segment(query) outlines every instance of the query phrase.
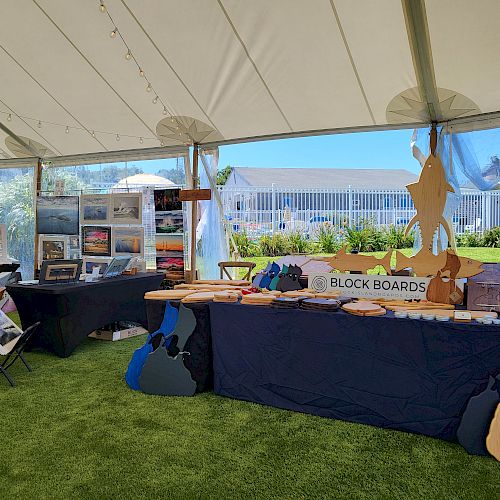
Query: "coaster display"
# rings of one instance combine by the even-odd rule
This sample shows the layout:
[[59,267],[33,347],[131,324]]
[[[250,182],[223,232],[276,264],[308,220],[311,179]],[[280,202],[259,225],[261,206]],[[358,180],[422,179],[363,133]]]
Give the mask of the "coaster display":
[[308,310],[320,311],[333,312],[339,309],[341,304],[338,300],[330,298],[309,298],[301,301],[300,305],[301,309]]
[[278,297],[273,300],[271,304],[273,308],[290,309],[296,309],[299,307],[300,301],[298,298],[290,297]]
[[342,309],[347,312],[354,315],[365,316],[380,316],[386,314],[386,310],[379,305],[368,301],[361,301],[357,302],[353,302],[343,305]]
[[214,299],[214,292],[210,292],[206,291],[204,292],[199,292],[191,294],[185,297],[180,301],[183,303],[209,302]]
[[192,290],[156,290],[154,291],[146,292],[144,298],[147,300],[158,300],[163,301],[170,300],[181,299],[191,294],[196,293]]
[[255,293],[253,294],[243,295],[241,302],[241,304],[256,305],[270,305],[276,298],[271,294]]
[[[428,308],[421,309],[417,309],[401,307],[387,307],[387,309],[392,310],[399,312],[403,311],[408,313],[412,312],[423,315],[424,314],[434,315],[436,318],[438,320],[443,317],[450,319],[454,318],[455,310],[439,309],[426,309]],[[462,311],[470,313],[472,319],[479,319],[491,317],[496,317],[497,313],[485,311]]]

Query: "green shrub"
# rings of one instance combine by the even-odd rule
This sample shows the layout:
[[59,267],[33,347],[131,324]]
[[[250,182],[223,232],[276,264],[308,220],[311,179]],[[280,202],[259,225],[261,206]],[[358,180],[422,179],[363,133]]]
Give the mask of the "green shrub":
[[355,249],[361,252],[368,252],[385,250],[387,247],[387,238],[384,230],[380,230],[370,224],[368,224],[363,227],[354,228],[354,227],[347,228],[346,233],[346,241],[349,248],[351,250]]
[[482,246],[487,247],[500,248],[500,227],[498,226],[485,231],[483,235],[482,242]]
[[255,252],[258,252],[258,248],[256,244],[251,241],[247,233],[243,230],[244,231],[233,233],[233,238],[238,249],[238,252],[241,257],[249,257],[256,256]]
[[290,252],[289,247],[289,243],[288,239],[286,235],[282,233],[277,232],[272,235],[265,235],[260,238],[259,243],[260,250],[263,256],[270,256],[270,257],[286,255]]
[[479,234],[466,232],[464,234],[456,236],[457,246],[462,247],[479,247],[483,246],[483,240]]
[[292,231],[284,235],[287,240],[288,248],[290,253],[307,253],[311,250],[311,246],[308,240],[304,234],[299,231]]
[[412,248],[414,244],[414,233],[410,232],[408,236],[404,236],[405,230],[405,226],[396,226],[392,225],[386,230],[387,248],[395,249]]
[[341,234],[338,229],[329,222],[325,222],[318,226],[314,233],[314,237],[317,241],[318,249],[320,252],[327,253],[335,253],[339,250],[342,245],[342,238]]

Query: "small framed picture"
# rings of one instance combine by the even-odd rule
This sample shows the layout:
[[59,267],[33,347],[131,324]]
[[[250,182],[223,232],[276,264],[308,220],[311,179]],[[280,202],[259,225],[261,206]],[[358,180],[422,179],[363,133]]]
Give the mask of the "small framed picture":
[[107,258],[103,258],[95,257],[96,258],[89,257],[85,257],[83,260],[82,273],[87,274],[92,274],[94,268],[97,267],[99,268],[99,274],[104,275],[109,265],[113,259],[111,257]]
[[74,260],[64,259],[59,260],[49,261],[43,261],[40,272],[39,283],[42,284],[55,284],[75,282],[79,279],[81,273],[82,263],[81,259]]
[[112,256],[142,256],[144,253],[144,227],[136,227],[124,228],[118,227],[113,229],[112,244]]
[[108,224],[110,220],[110,209],[111,195],[89,195],[81,195],[80,200],[81,207],[80,210],[80,221],[82,225],[89,224]]
[[113,224],[125,224],[142,225],[142,193],[116,193],[111,196],[111,215],[110,222]]
[[60,259],[67,259],[69,256],[69,241],[67,236],[61,235],[39,235],[39,241],[38,264],[40,268],[42,261]]
[[82,226],[82,254],[90,256],[111,256],[111,228],[108,226]]

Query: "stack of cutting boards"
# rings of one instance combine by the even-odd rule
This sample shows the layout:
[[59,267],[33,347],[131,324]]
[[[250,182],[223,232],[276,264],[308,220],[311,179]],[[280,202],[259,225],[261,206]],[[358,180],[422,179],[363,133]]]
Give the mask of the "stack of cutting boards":
[[163,301],[181,299],[185,297],[194,293],[195,291],[191,290],[173,289],[175,290],[158,290],[146,292],[144,298],[148,300],[158,300]]
[[273,308],[288,309],[296,309],[300,306],[299,305],[300,302],[298,298],[290,297],[276,297],[271,304]]
[[213,302],[217,302],[234,303],[238,301],[239,295],[238,291],[234,291],[228,290],[229,291],[214,292],[214,295]]
[[198,303],[209,302],[213,300],[214,298],[214,292],[204,291],[200,292],[193,293],[182,298],[181,302],[184,303]]
[[338,310],[340,306],[340,302],[338,300],[330,298],[310,298],[302,300],[300,305],[301,309],[307,310],[329,312],[333,312]]
[[252,294],[243,295],[241,302],[241,304],[256,305],[271,305],[275,298],[275,296],[271,294],[254,293]]
[[344,304],[342,307],[343,310],[351,314],[361,316],[380,316],[386,314],[386,310],[378,304],[368,301],[360,301]]

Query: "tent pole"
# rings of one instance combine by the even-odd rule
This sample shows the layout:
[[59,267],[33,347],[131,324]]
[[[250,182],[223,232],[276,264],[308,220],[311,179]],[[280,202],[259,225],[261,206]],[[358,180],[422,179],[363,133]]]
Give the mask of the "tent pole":
[[431,125],[430,138],[430,150],[431,154],[435,156],[435,152],[437,144],[437,131],[436,124],[434,121]]
[[37,216],[37,197],[41,190],[42,166],[42,159],[38,157],[37,164],[34,171],[33,190],[34,218],[34,271],[38,268],[39,247],[38,243],[39,237],[38,233]]
[[[190,260],[191,274],[190,281],[193,282],[196,278],[196,233],[198,218],[198,202],[194,200],[191,207],[191,225]],[[194,142],[193,147],[192,170],[192,189],[199,189],[198,159],[198,144]]]

